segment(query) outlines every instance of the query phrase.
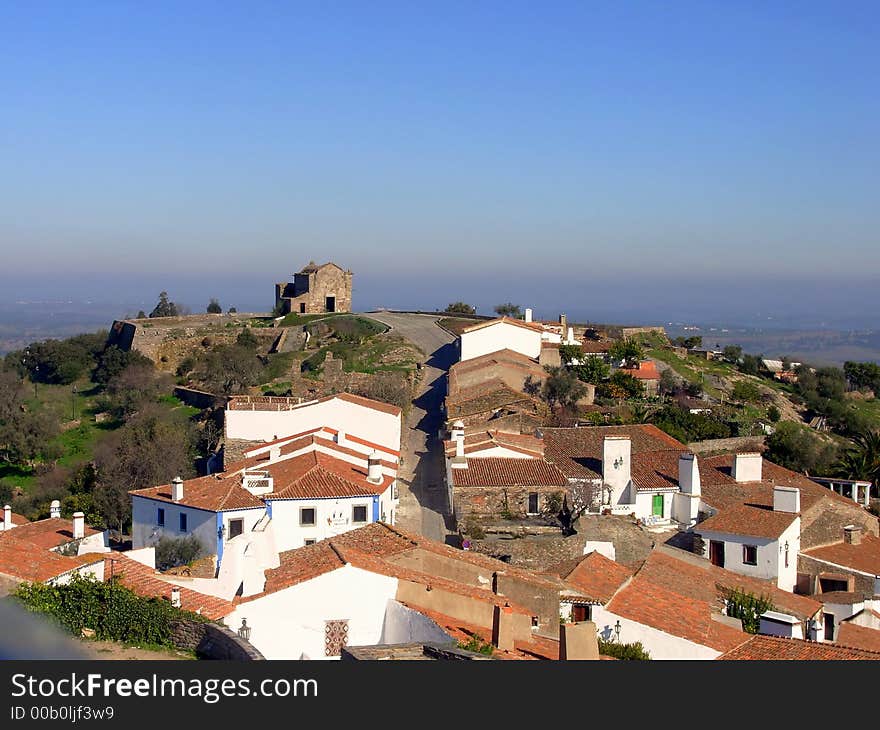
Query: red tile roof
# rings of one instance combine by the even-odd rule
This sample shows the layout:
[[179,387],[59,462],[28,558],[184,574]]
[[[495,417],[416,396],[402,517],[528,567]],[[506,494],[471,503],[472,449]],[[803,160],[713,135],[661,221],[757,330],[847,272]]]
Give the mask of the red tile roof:
[[718,657],[719,660],[755,660],[762,661],[793,660],[797,661],[812,660],[880,660],[880,653],[833,643],[815,642],[762,635],[755,635],[739,646],[730,650]]
[[693,529],[696,533],[714,532],[776,539],[783,534],[799,516],[798,514],[775,511],[770,507],[747,504],[738,504],[726,508],[696,525]]
[[632,368],[621,368],[620,371],[640,380],[656,380],[660,378],[659,372],[655,363],[650,360],[640,361],[638,367]]
[[560,576],[570,585],[583,595],[595,601],[602,603],[607,603],[621,586],[633,576],[633,571],[621,564],[607,558],[598,552],[594,551],[579,560],[573,568]]
[[841,645],[847,646],[880,653],[880,630],[859,625],[844,621],[839,626],[836,642]]
[[104,555],[97,553],[90,553],[78,556],[64,556],[57,552],[42,548],[27,540],[16,538],[13,534],[21,528],[0,532],[0,574],[22,581],[37,582],[44,582],[87,565],[100,564]]
[[876,576],[880,576],[880,539],[870,534],[863,534],[859,545],[841,542],[826,546],[803,550],[803,554],[815,559]]
[[582,341],[581,348],[582,352],[589,355],[592,354],[600,354],[607,353],[613,345],[613,341],[601,341],[585,339]]
[[[15,526],[27,524],[30,521],[24,516],[14,512],[11,512],[11,524]],[[0,524],[4,524],[4,511],[0,508]]]
[[[162,579],[155,570],[126,556],[122,553],[112,553],[104,557],[104,579],[108,580],[112,577],[119,579],[119,583],[143,597],[167,597],[170,601],[171,590],[174,585]],[[178,586],[180,590],[181,608],[188,611],[200,613],[210,619],[215,620],[231,613],[234,609],[233,603],[217,597],[201,593],[183,586]]]
[[367,480],[367,469],[320,452],[312,451],[265,467],[273,478],[274,490],[270,495],[266,495],[266,499],[313,499],[381,495],[395,479],[391,476],[383,475],[381,484],[373,484]]
[[[465,453],[469,454],[497,447],[502,447],[528,455],[543,456],[544,447],[542,439],[529,434],[521,434],[511,433],[494,430],[482,430],[465,436]],[[444,445],[447,456],[455,455],[455,440],[445,440]]]
[[[255,496],[242,486],[240,475],[228,476],[217,474],[184,481],[183,499],[176,503],[185,506],[214,512],[263,507],[265,506],[262,500]],[[171,484],[130,491],[131,495],[149,498],[161,501],[174,503],[171,497]]]
[[631,458],[631,478],[637,489],[641,491],[678,489],[678,464],[680,455],[687,452],[676,450],[667,449],[659,451],[644,451],[634,454]]
[[508,324],[543,333],[545,328],[540,324],[533,322],[529,323],[522,320],[511,318],[506,316],[486,321],[467,327],[463,330],[462,335],[499,324]]
[[[48,550],[64,545],[73,541],[72,520],[57,518],[50,518],[32,522],[26,523],[14,528],[14,537],[19,540],[26,541],[42,549]],[[94,535],[101,534],[102,531],[86,525],[83,532],[86,537]]]
[[467,459],[468,468],[452,468],[452,479],[454,487],[513,486],[566,486],[568,482],[564,474],[555,466],[541,459],[526,459],[495,457]]
[[[638,424],[623,426],[608,426],[565,428],[544,428],[545,458],[554,463],[570,478],[583,479],[596,479],[601,477],[602,468],[601,464],[604,436],[626,435],[630,436],[632,453],[634,458],[641,452],[649,451],[654,452],[670,449],[680,452],[686,450],[686,446],[662,431],[652,424]],[[675,475],[677,480],[677,454]]]

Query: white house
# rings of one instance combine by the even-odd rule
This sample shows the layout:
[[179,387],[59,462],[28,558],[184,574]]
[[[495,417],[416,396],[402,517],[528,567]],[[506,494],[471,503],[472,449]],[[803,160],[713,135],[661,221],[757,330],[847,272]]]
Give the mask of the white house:
[[295,398],[256,396],[237,396],[230,399],[225,410],[225,435],[227,440],[272,441],[290,434],[297,434],[323,427],[346,433],[358,434],[361,438],[384,449],[399,451],[401,443],[402,410],[393,405],[347,393],[341,393],[306,402],[300,402]]
[[774,486],[772,508],[742,503],[719,511],[693,528],[703,541],[703,555],[714,565],[755,577],[774,581],[782,590],[793,591],[797,583],[797,557],[800,550],[800,490],[794,487]]
[[473,325],[463,330],[460,336],[460,360],[464,361],[506,349],[514,351],[536,360],[540,357],[544,330],[540,324],[506,317],[503,317]]

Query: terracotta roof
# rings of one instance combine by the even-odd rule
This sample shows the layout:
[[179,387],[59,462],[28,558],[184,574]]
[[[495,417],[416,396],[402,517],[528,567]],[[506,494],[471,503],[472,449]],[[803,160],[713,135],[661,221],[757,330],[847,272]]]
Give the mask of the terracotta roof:
[[669,489],[678,490],[678,465],[680,456],[684,451],[666,449],[659,451],[645,451],[634,454],[631,458],[631,478],[638,491]]
[[624,426],[608,426],[565,428],[544,428],[545,458],[559,467],[567,477],[575,479],[596,479],[601,477],[601,464],[604,436],[609,435],[630,435],[633,458],[643,451],[655,452],[670,449],[684,452],[687,447],[652,424],[637,424]]
[[[345,562],[337,552],[331,548],[330,540],[323,540],[314,544],[293,550],[283,552],[279,554],[280,566],[265,572],[266,582],[262,595],[275,592],[309,580],[344,566]],[[252,600],[256,595],[243,600]]]
[[499,378],[493,378],[489,380],[467,388],[462,389],[448,396],[446,400],[446,406],[449,417],[466,416],[520,402],[538,400],[520,391],[512,388]]
[[800,515],[792,513],[775,511],[771,508],[763,505],[740,504],[723,509],[713,516],[697,524],[693,529],[695,533],[714,532],[777,539]]
[[260,410],[281,411],[298,409],[335,399],[342,400],[396,416],[401,416],[402,410],[398,407],[387,403],[348,393],[338,393],[310,401],[301,402],[298,398],[273,396],[232,396],[227,403],[227,410]]
[[563,473],[555,466],[541,459],[515,459],[498,457],[468,459],[468,468],[455,468],[451,469],[453,485],[457,487],[508,486],[564,486],[568,483]]
[[880,538],[870,534],[863,534],[859,545],[841,542],[827,546],[803,550],[802,553],[812,558],[876,576],[880,575]]
[[811,597],[815,600],[822,603],[830,603],[850,605],[865,602],[865,594],[848,591],[829,591],[827,592],[813,594]]
[[39,548],[29,541],[17,539],[11,535],[13,530],[0,533],[0,573],[21,581],[44,582],[87,565],[98,564],[104,559],[101,553],[90,553],[78,556],[64,556],[56,552]]
[[626,373],[639,380],[654,380],[659,379],[660,375],[655,363],[650,360],[640,361],[638,368],[621,368],[620,372]]
[[874,652],[880,652],[880,630],[858,625],[850,622],[844,621],[839,626],[836,642],[841,645],[857,648]]
[[797,660],[880,660],[880,653],[829,642],[815,642],[762,635],[754,635],[741,645],[722,654],[718,659],[723,660]]
[[[504,447],[520,453],[539,456],[543,456],[543,439],[527,434],[518,434],[492,430],[482,430],[478,432],[466,435],[464,441],[465,453],[468,454],[498,447]],[[447,456],[454,455],[456,446],[454,440],[445,440],[444,445]]]
[[[11,524],[15,526],[27,524],[30,521],[24,516],[14,512],[11,512]],[[0,508],[0,524],[4,524],[4,511]]]
[[214,512],[251,508],[264,507],[264,502],[242,486],[240,476],[225,476],[217,474],[184,481],[183,499],[175,503],[171,497],[171,484],[130,491],[131,495],[138,496]]
[[712,604],[693,598],[686,600],[680,595],[637,574],[629,583],[616,593],[607,606],[607,610],[613,613],[664,632],[722,652],[727,651],[741,644],[747,635],[738,629],[713,619],[712,614],[717,612]]
[[613,345],[613,341],[600,341],[584,339],[581,344],[581,349],[584,354],[598,354],[607,353]]
[[[126,556],[122,553],[113,553],[105,556],[104,575],[105,580],[118,577],[120,584],[143,597],[167,597],[170,601],[171,589],[176,585],[163,580],[155,570]],[[226,616],[234,610],[234,603],[211,595],[201,593],[183,586],[178,586],[180,590],[181,608],[188,611],[197,612],[213,620]]]
[[395,479],[391,476],[383,475],[381,484],[373,484],[367,480],[367,469],[316,451],[311,451],[295,457],[269,465],[265,468],[273,478],[274,490],[271,494],[265,495],[265,499],[317,499],[326,498],[381,495]]
[[654,549],[637,574],[640,578],[664,587],[687,599],[696,599],[710,604],[717,613],[723,608],[726,591],[737,589],[757,595],[765,595],[771,599],[776,610],[794,615],[800,619],[812,618],[821,608],[821,603],[807,596],[794,594],[779,589],[775,582],[763,580],[744,575],[712,565],[708,560],[689,555],[679,558],[660,549]]
[[[64,545],[73,541],[72,520],[57,518],[49,518],[33,522],[27,522],[18,527],[14,527],[14,537],[19,540],[26,541],[46,551]],[[102,531],[86,525],[83,532],[86,537],[94,535],[101,534]]]
[[621,586],[633,576],[633,571],[619,563],[609,559],[598,552],[594,551],[579,560],[573,568],[561,575],[565,582],[573,587],[582,594],[600,603],[607,603]]
[[517,319],[504,316],[499,318],[482,322],[468,327],[463,330],[461,334],[467,334],[485,328],[499,324],[508,324],[535,331],[540,333],[544,331],[544,327],[540,324],[534,322],[528,323],[522,320]]

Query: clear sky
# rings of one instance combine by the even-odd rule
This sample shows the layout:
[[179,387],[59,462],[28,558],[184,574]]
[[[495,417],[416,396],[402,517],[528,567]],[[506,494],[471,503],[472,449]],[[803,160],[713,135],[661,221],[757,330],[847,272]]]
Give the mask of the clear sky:
[[125,2],[34,2],[0,2],[0,290],[17,295],[45,290],[78,297],[85,288],[152,299],[160,287],[197,309],[208,294],[241,301],[269,299],[272,284],[311,260],[334,260],[355,270],[355,306],[438,306],[462,298],[486,307],[503,299],[546,308],[605,307],[701,309],[775,292],[779,307],[810,306],[803,294],[825,281],[838,314],[868,301],[858,287],[880,284],[880,93],[880,5],[876,2],[510,2]]

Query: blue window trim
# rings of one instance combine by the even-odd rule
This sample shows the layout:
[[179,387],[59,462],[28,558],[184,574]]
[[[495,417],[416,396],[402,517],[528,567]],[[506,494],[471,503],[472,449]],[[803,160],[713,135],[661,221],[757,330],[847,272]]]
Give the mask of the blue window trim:
[[186,512],[180,512],[178,522],[179,522],[178,527],[179,532],[184,533],[188,532],[188,516]]
[[372,502],[373,509],[372,510],[372,522],[379,522],[380,512],[380,505],[378,496],[374,496]]
[[165,527],[165,508],[157,508],[156,526]]

